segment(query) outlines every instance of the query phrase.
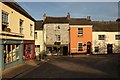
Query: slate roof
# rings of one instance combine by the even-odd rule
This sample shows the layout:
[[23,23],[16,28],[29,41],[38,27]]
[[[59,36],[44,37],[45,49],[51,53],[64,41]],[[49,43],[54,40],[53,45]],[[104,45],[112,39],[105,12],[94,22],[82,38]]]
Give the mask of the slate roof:
[[97,31],[98,32],[102,31],[109,32],[120,32],[120,24],[119,26],[120,22],[112,21],[92,21],[90,22],[93,26],[93,31]]
[[90,25],[90,21],[87,20],[87,18],[70,18],[69,23],[71,25]]
[[44,23],[69,23],[68,18],[66,17],[54,17],[46,16],[45,21],[44,19]]
[[36,21],[35,24],[35,30],[43,30],[43,20],[38,20],[40,21]]
[[33,21],[35,21],[35,19],[30,16],[32,15],[30,15],[20,6],[19,5],[17,2],[1,2],[4,4],[15,10],[21,14],[25,16]]

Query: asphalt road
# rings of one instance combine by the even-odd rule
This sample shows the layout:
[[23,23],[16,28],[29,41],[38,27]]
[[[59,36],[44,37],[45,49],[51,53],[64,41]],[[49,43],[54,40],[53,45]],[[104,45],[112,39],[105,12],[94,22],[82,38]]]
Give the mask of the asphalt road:
[[33,70],[32,70],[29,72],[27,72],[20,77],[23,78],[118,78],[119,76],[119,60],[120,62],[119,57],[116,53],[115,55],[82,55],[78,57],[72,57],[74,58],[67,56],[55,56],[47,57],[47,59],[49,59],[44,62],[42,62],[42,65],[41,65]]

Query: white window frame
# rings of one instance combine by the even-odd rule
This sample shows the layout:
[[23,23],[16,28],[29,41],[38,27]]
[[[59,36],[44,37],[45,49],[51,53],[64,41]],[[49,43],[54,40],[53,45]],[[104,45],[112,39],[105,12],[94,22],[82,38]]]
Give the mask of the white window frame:
[[[83,28],[78,28],[78,36],[82,36],[83,34]],[[82,31],[81,33],[79,29],[82,29]]]
[[[79,42],[78,43],[78,47],[77,45],[78,49],[77,47],[78,51],[79,51],[79,43],[81,43],[82,44],[82,48],[80,49],[84,49],[83,48],[83,42]],[[80,50],[81,51],[83,50]]]

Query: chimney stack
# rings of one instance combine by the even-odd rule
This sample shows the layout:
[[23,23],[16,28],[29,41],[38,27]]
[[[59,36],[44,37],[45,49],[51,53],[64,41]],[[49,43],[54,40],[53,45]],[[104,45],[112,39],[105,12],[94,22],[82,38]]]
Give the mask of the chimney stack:
[[91,16],[87,16],[87,20],[90,21],[91,21]]
[[70,12],[68,12],[67,17],[69,21],[70,18]]
[[46,13],[44,13],[43,17],[44,21],[46,17]]

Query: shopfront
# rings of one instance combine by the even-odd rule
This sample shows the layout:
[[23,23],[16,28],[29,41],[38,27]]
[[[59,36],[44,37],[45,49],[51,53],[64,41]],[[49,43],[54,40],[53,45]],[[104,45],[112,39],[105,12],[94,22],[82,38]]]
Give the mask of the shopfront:
[[24,60],[34,59],[35,57],[35,41],[33,40],[24,40],[23,43],[23,57],[26,59]]
[[2,49],[1,48],[2,52],[2,56],[1,54],[2,58],[2,70],[3,70],[10,67],[14,66],[23,62],[23,60],[22,55],[23,57],[22,52],[22,40],[2,40],[2,44],[0,44]]

